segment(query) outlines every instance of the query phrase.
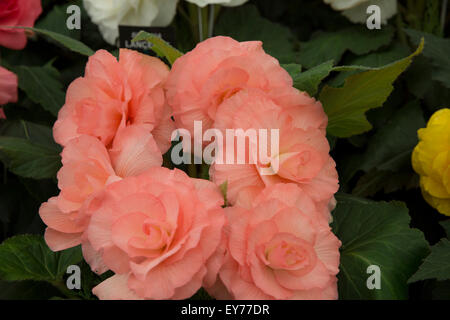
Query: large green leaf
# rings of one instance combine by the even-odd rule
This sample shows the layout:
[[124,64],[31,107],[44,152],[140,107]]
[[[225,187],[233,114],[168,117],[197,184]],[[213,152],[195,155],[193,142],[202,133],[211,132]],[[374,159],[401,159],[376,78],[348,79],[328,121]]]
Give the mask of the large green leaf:
[[285,64],[283,66],[290,74],[294,82],[294,87],[302,91],[307,91],[312,97],[316,94],[320,84],[325,78],[329,76],[332,71],[342,71],[327,84],[338,87],[344,83],[345,79],[352,75],[384,66],[400,59],[408,55],[408,49],[402,45],[394,45],[392,48],[386,51],[374,53],[364,56],[357,57],[351,61],[350,66],[337,67],[333,67],[333,60],[327,61],[306,71],[302,72],[300,65],[294,64]]
[[431,248],[431,253],[424,261],[417,272],[411,277],[409,281],[410,283],[423,280],[429,279],[446,280],[450,280],[450,241],[447,239],[443,239]]
[[[408,299],[407,281],[416,270],[429,251],[427,243],[421,231],[409,228],[410,220],[407,207],[403,203],[397,202],[375,202],[342,194],[337,196],[337,206],[333,214],[334,219],[333,229],[338,238],[342,241],[340,272],[338,276],[338,285],[340,299]],[[381,273],[381,288],[369,290],[367,286],[367,279],[371,276],[367,272],[367,268],[372,265],[379,266]]]
[[6,155],[9,161],[7,161],[8,167],[12,172],[20,176],[27,178],[41,179],[48,178],[53,178],[61,165],[60,155],[58,149],[34,143],[26,139],[21,138],[0,136],[0,151]]
[[421,128],[425,127],[426,123],[420,105],[417,101],[413,101],[397,111],[381,130],[377,131],[375,135],[370,138],[367,149],[362,159],[360,169],[367,171],[374,168],[381,170],[396,171],[400,170],[409,163],[412,151],[418,142],[417,131]]
[[404,169],[398,172],[383,170],[372,169],[361,177],[352,191],[353,196],[366,197],[373,196],[378,192],[382,191],[386,194],[405,189],[408,190],[419,187],[419,178],[412,170],[411,166],[407,165]]
[[288,27],[274,23],[269,20],[262,17],[255,5],[248,5],[227,10],[221,15],[219,20],[215,27],[215,35],[229,36],[238,41],[253,41],[257,40],[262,41],[265,51],[269,54],[275,57],[283,63],[289,63],[296,62],[296,55],[293,43],[294,36]]
[[59,79],[59,71],[48,64],[42,67],[20,66],[12,68],[18,76],[20,89],[22,89],[32,101],[41,105],[46,110],[57,116],[59,110],[64,103],[65,95],[62,84]]
[[421,39],[425,38],[426,45],[423,53],[425,57],[429,58],[433,67],[432,76],[433,80],[440,81],[445,87],[450,88],[450,39],[446,39],[435,36],[431,34],[410,29],[407,29],[406,32],[414,43],[420,43]]
[[307,42],[302,43],[300,53],[300,63],[307,68],[311,68],[332,59],[335,63],[339,63],[343,54],[348,50],[358,55],[366,54],[390,43],[393,37],[394,32],[392,28],[388,27],[378,30],[369,30],[363,27],[356,26],[350,28],[344,29],[334,32],[323,32],[318,34]]
[[[389,116],[388,121],[381,126],[375,134],[368,139],[366,151],[362,154],[352,156],[357,159],[357,163],[350,166],[346,171],[347,176],[346,181],[360,170],[364,171],[366,174],[361,177],[352,192],[352,194],[360,196],[371,196],[383,189],[385,193],[397,191],[404,188],[409,189],[416,187],[418,182],[417,176],[413,171],[411,167],[411,154],[418,141],[417,134],[417,130],[425,126],[425,121],[419,101],[412,101]],[[382,111],[386,114],[387,110]]]
[[397,78],[411,63],[414,57],[422,52],[424,44],[423,40],[417,50],[410,56],[381,68],[358,67],[356,66],[337,68],[344,71],[355,69],[362,69],[366,71],[353,75],[347,78],[343,87],[337,88],[327,86],[321,91],[319,99],[322,103],[325,111],[329,117],[328,132],[332,135],[339,137],[347,137],[365,132],[372,128],[371,124],[366,120],[365,112],[373,108],[380,107],[387,99],[393,89],[393,83]]
[[180,57],[184,54],[172,46],[167,42],[160,37],[154,34],[142,31],[131,41],[146,41],[152,44],[151,50],[153,50],[157,55],[161,57],[165,57],[171,65]]
[[10,238],[4,241],[0,246],[0,279],[9,281],[26,280],[47,281],[52,282],[60,280],[67,270],[67,267],[78,263],[82,260],[82,256],[80,247],[76,247],[59,252],[52,252],[46,244],[42,236],[32,235],[22,235]]

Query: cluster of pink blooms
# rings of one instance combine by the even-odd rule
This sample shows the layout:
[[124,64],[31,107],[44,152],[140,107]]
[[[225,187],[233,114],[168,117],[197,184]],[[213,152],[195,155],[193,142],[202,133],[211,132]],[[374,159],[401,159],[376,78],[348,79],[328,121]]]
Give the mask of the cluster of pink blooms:
[[[54,139],[63,146],[61,169],[57,175],[60,194],[41,206],[40,215],[47,226],[45,238],[50,248],[57,251],[81,244],[84,257],[94,271],[100,274],[110,269],[115,273],[92,290],[101,299],[187,299],[203,287],[216,299],[336,299],[340,242],[331,231],[329,224],[334,203],[334,195],[338,188],[338,178],[325,133],[327,118],[320,103],[294,88],[292,79],[274,58],[265,53],[260,42],[238,42],[226,37],[216,37],[200,43],[194,50],[179,58],[170,70],[161,60],[122,48],[118,60],[106,51],[100,50],[88,60],[84,77],[76,79],[68,89],[65,103],[54,126]],[[173,130],[183,128],[193,132],[194,121],[202,121],[204,129],[280,129],[280,146],[277,158],[280,164],[278,174],[269,176],[261,176],[259,164],[213,164],[210,169],[211,181],[191,178],[181,170],[162,168],[162,155],[168,151]],[[224,198],[218,186],[227,181],[227,195],[228,207],[224,208]]]

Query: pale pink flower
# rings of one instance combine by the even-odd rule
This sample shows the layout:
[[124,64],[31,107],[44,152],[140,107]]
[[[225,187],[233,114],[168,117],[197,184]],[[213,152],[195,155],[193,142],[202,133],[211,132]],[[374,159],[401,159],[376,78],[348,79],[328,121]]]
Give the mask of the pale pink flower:
[[170,148],[170,135],[174,128],[170,108],[166,105],[163,86],[169,72],[168,68],[161,60],[131,50],[121,49],[119,61],[105,50],[100,50],[90,57],[86,67],[85,76],[74,80],[68,89],[65,104],[60,111],[54,127],[54,135],[56,142],[64,146],[73,138],[83,134],[98,138],[103,144],[109,148],[119,128],[133,124],[146,125],[148,132],[152,133],[163,154]]
[[[122,178],[140,174],[153,166],[162,166],[162,155],[152,136],[144,126],[131,125],[120,129],[109,152],[98,139],[87,135],[82,135],[71,140],[63,150],[62,155],[62,167],[57,174],[58,186],[61,191],[59,195],[42,204],[39,212],[42,219],[48,227],[45,234],[45,238],[48,245],[52,250],[57,251],[72,247],[81,243],[82,237],[90,218],[87,212],[88,207],[96,204],[91,202],[95,194],[103,190],[105,186]],[[83,248],[86,260],[94,259],[89,253],[89,248]]]
[[101,299],[185,299],[193,295],[202,285],[205,278],[214,279],[215,275],[208,275],[207,265],[216,265],[208,261],[215,252],[221,241],[222,229],[225,219],[222,208],[223,198],[217,186],[205,180],[190,179],[183,171],[163,168],[153,168],[138,176],[127,178],[108,186],[95,200],[96,204],[91,209],[91,218],[87,231],[87,238],[94,250],[99,253],[105,265],[117,274],[95,287],[92,291]]
[[277,60],[264,52],[261,41],[238,42],[228,37],[219,36],[201,42],[195,49],[176,60],[173,66],[166,85],[168,103],[172,107],[177,128],[188,129],[193,136],[194,121],[203,121],[203,131],[211,128],[216,118],[216,113],[220,105],[238,92],[246,88],[257,88],[264,91],[275,101],[284,101],[285,96],[296,90],[292,86],[293,82],[291,77],[279,64]]
[[339,271],[339,248],[342,244],[331,231],[327,223],[317,217],[321,216],[310,199],[302,193],[298,186],[291,184],[277,184],[267,188],[249,204],[243,201],[244,207],[238,205],[225,209],[229,223],[226,228],[226,244],[227,252],[216,283],[207,290],[217,298],[231,298],[241,300],[252,299],[296,299],[300,300],[319,299],[338,299],[336,275]]
[[[262,191],[264,187],[279,183],[295,183],[318,204],[325,210],[338,189],[338,177],[334,162],[329,154],[330,148],[323,129],[323,123],[326,123],[326,116],[316,112],[316,103],[309,105],[304,105],[297,110],[290,108],[284,108],[277,104],[260,90],[251,89],[242,91],[223,103],[218,110],[214,127],[224,132],[228,129],[256,130],[267,129],[267,155],[271,163],[266,164],[258,153],[262,144],[252,149],[248,143],[245,147],[246,156],[245,164],[237,164],[237,157],[241,149],[236,142],[233,148],[224,147],[224,154],[220,156],[224,164],[214,163],[210,170],[210,176],[214,182],[220,185],[227,181],[228,188],[227,195],[231,204],[235,203],[240,192],[249,187]],[[271,154],[271,133],[274,129],[279,131],[279,141],[273,141],[278,144],[278,154]],[[227,154],[234,154],[233,164],[226,164]],[[263,174],[262,170],[266,170],[269,165],[273,166],[273,174]],[[253,156],[251,150],[255,150],[257,156]]]

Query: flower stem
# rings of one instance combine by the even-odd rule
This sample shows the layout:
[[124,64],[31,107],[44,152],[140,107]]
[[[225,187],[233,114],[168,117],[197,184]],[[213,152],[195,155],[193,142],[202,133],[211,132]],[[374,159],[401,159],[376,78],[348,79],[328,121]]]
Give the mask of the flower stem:
[[202,13],[203,13],[201,8],[199,7],[197,7],[198,23],[199,37],[199,41],[202,42],[204,40],[203,35],[203,20]]
[[211,38],[213,36],[214,32],[215,13],[215,8],[214,4],[211,4],[209,9],[209,20],[208,33],[208,37]]
[[202,8],[194,4],[189,4],[189,10],[190,22],[195,42],[200,42],[204,40],[208,37],[209,33],[208,14],[208,7]]

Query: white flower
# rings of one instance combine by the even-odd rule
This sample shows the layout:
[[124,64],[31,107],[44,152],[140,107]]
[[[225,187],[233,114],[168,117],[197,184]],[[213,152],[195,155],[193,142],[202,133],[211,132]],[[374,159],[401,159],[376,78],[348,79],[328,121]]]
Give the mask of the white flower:
[[342,14],[348,18],[351,21],[355,23],[365,23],[368,17],[367,8],[371,5],[376,5],[380,7],[381,13],[381,23],[386,24],[388,19],[395,15],[397,12],[397,0],[324,0],[328,5],[329,3],[334,10],[342,11]]
[[249,0],[185,0],[187,1],[195,4],[199,6],[200,7],[204,7],[210,4],[220,4],[220,5],[232,7],[233,6],[239,6],[247,2]]
[[83,0],[84,6],[93,22],[98,25],[103,38],[110,44],[114,44],[119,34],[118,25],[144,26],[152,26],[163,27],[169,25],[173,19],[176,12],[176,7],[179,0]]

